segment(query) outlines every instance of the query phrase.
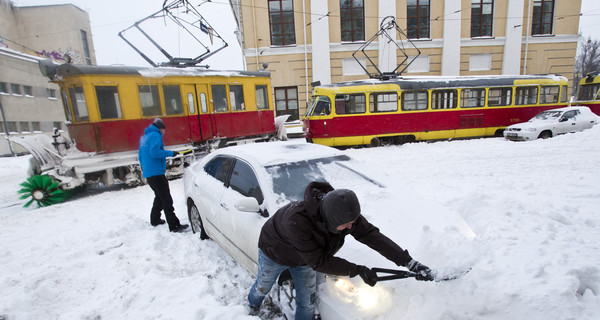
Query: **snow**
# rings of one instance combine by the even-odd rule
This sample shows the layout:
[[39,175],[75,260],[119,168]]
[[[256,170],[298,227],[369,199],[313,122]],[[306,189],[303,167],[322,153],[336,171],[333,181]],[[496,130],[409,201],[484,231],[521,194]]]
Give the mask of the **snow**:
[[[409,187],[430,201],[460,213],[477,236],[462,248],[443,241],[429,240],[417,248],[420,261],[434,268],[469,265],[473,269],[461,279],[447,282],[419,282],[408,279],[377,284],[385,292],[390,310],[385,319],[596,319],[600,311],[600,225],[598,213],[600,206],[600,173],[597,162],[600,157],[600,125],[588,130],[544,140],[512,142],[499,138],[409,144],[376,148],[352,149],[345,151],[380,176]],[[0,158],[0,244],[0,318],[15,319],[257,319],[246,315],[245,299],[254,278],[212,241],[199,241],[192,233],[170,234],[165,226],[151,227],[147,221],[153,196],[149,186],[125,189],[90,190],[65,203],[45,208],[25,209],[15,194],[26,175],[27,157]],[[183,180],[170,182],[178,218],[187,223],[183,191]],[[440,262],[439,251],[453,253]],[[421,230],[415,230],[414,237],[420,237]]]

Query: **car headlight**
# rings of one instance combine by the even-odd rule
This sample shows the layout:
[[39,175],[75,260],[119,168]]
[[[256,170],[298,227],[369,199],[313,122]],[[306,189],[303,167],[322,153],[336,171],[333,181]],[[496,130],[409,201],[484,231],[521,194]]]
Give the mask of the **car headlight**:
[[383,313],[393,305],[392,295],[389,289],[381,285],[373,287],[371,287],[363,283],[356,285],[348,278],[326,276],[328,287],[331,287],[332,296],[336,298],[343,303],[355,306],[357,311],[367,316],[374,316]]
[[535,128],[526,128],[523,130],[527,131],[531,131],[534,132],[538,130]]

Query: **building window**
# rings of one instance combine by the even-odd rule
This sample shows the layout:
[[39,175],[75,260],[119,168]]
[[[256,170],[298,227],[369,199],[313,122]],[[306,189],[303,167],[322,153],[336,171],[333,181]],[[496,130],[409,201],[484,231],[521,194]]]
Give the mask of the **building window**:
[[418,56],[408,56],[408,61],[411,62],[408,66],[406,72],[409,73],[422,73],[429,72],[430,70],[430,60],[428,55],[422,55]]
[[555,0],[535,0],[533,4],[532,31],[532,35],[552,34]]
[[82,30],[81,31],[82,43],[84,51],[85,57],[85,63],[89,65],[91,65],[90,51],[89,49],[87,35],[86,31]]
[[356,41],[364,41],[364,4],[363,0],[340,0],[341,35],[341,41],[345,41],[349,42]]
[[41,131],[40,126],[40,122],[31,122],[32,128],[32,129],[34,132],[37,131]]
[[410,39],[426,39],[430,37],[430,0],[407,0],[407,37]]
[[23,132],[30,132],[30,130],[29,123],[27,122],[20,122],[19,125],[20,127],[20,131]]
[[8,88],[7,83],[3,82],[0,82],[0,94],[8,94]]
[[58,130],[62,130],[62,126],[61,122],[53,122],[53,128]]
[[10,85],[11,87],[11,91],[13,95],[22,95],[21,86],[18,84],[11,83]]
[[492,64],[492,55],[490,54],[473,54],[469,56],[469,71],[487,71],[491,70]]
[[33,91],[32,86],[29,86],[23,85],[23,91],[26,96],[33,97]]
[[8,121],[7,124],[8,132],[18,132],[17,129],[17,123],[14,121]]
[[275,88],[275,94],[276,114],[277,116],[284,115],[290,115],[288,121],[297,120],[299,119],[298,102],[297,87],[282,87],[278,88]]
[[271,45],[291,45],[296,43],[295,38],[294,13],[293,8],[293,0],[268,0],[271,41]]
[[471,37],[492,37],[493,10],[493,0],[472,0],[471,15]]
[[57,99],[56,93],[56,89],[52,89],[48,88],[45,90],[47,91],[47,95],[49,99]]

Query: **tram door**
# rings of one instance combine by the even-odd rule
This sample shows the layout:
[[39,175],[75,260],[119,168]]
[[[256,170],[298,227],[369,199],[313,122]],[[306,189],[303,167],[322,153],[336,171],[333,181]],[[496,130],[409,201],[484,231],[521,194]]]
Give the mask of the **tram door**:
[[205,141],[213,138],[213,131],[211,118],[212,114],[209,106],[208,87],[206,84],[196,84],[196,96],[198,109],[197,112],[197,121],[201,137],[201,141]]

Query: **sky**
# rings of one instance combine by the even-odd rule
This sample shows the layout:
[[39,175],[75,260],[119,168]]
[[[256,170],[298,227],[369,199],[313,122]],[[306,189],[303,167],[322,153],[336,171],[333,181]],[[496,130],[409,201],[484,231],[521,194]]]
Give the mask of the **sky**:
[[[140,56],[118,36],[119,32],[129,27],[134,23],[156,12],[162,8],[164,0],[73,0],[69,1],[51,0],[12,0],[16,5],[21,6],[72,3],[89,13],[90,17],[97,63],[101,65],[118,64],[142,66],[148,66],[147,62]],[[230,7],[227,0],[211,0],[213,2],[202,5],[201,10],[205,17],[229,45],[226,49],[205,61],[215,69],[226,69],[236,70],[243,69],[244,63],[241,50],[234,33],[236,27]],[[590,36],[594,39],[600,39],[600,0],[583,0],[580,21],[580,34],[586,38]],[[199,3],[204,0],[192,0],[191,3]]]

